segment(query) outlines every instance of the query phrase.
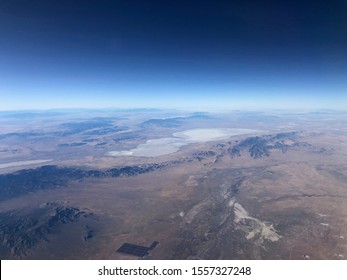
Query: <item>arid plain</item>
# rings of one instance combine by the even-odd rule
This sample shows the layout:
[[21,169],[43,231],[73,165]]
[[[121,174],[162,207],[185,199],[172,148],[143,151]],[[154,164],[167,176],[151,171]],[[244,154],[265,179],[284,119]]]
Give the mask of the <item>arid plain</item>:
[[144,258],[153,259],[347,259],[347,113],[328,111],[306,113],[268,112],[193,113],[156,110],[104,110],[80,111],[0,113],[0,259],[136,259],[137,257],[118,253],[117,249],[124,243],[148,246],[156,239],[160,244]]

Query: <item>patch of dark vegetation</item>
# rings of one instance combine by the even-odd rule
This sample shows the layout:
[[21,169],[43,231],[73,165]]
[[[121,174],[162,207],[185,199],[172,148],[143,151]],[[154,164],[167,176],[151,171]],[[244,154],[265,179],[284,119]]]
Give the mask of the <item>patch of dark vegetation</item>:
[[234,146],[229,148],[228,151],[229,154],[234,157],[240,156],[242,151],[246,150],[252,158],[260,158],[270,156],[272,150],[279,150],[285,153],[288,149],[302,145],[300,144],[310,145],[306,143],[299,142],[297,132],[287,132],[285,133],[280,133],[273,135],[269,135],[250,137],[240,142]]
[[[72,207],[61,206],[54,203],[48,203],[43,206],[29,213],[22,214],[11,212],[0,213],[0,248],[1,258],[21,258],[26,256],[29,254],[29,250],[39,243],[42,242],[49,242],[51,234],[58,232],[62,225],[77,223],[83,218],[96,218],[96,216],[91,212]],[[89,227],[85,227],[85,235],[88,239],[92,238],[93,230]]]

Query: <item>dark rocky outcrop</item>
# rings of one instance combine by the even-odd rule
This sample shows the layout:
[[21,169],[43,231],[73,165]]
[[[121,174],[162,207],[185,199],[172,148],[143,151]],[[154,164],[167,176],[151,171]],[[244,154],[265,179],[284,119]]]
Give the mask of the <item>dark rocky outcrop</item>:
[[87,170],[71,167],[60,167],[52,165],[43,166],[35,169],[28,169],[22,170],[12,173],[0,175],[0,201],[21,196],[31,192],[42,190],[69,186],[68,185],[69,180],[79,180],[90,177],[94,177],[98,178],[105,177],[125,177],[134,176],[163,169],[180,163],[187,160],[183,159],[174,161],[161,163],[119,167],[105,170]]
[[250,137],[240,142],[234,146],[229,148],[228,152],[231,156],[236,157],[241,155],[241,151],[245,151],[245,150],[249,153],[252,158],[260,158],[270,156],[272,150],[279,150],[284,153],[290,148],[295,147],[302,143],[298,139],[297,132],[286,132],[284,133],[280,133],[273,135],[269,135]]
[[194,159],[198,159],[196,160],[200,161],[206,158],[211,157],[216,155],[217,154],[213,151],[210,150],[206,151],[200,151],[193,154]]
[[178,117],[159,119],[150,119],[141,123],[141,126],[146,128],[154,126],[161,127],[171,128],[178,127],[190,121],[199,120],[209,119],[212,118],[203,113],[196,113],[191,116],[183,117]]
[[[46,203],[46,204],[37,209],[25,214],[21,213],[8,212],[0,213],[0,256],[8,258],[19,258],[27,256],[29,250],[41,242],[49,242],[51,235],[58,231],[64,225],[77,223],[83,218],[97,218],[94,214],[86,210],[82,210],[78,208],[62,206],[55,203]],[[85,241],[93,237],[94,231],[90,227],[86,226],[84,228],[85,233],[84,235]]]

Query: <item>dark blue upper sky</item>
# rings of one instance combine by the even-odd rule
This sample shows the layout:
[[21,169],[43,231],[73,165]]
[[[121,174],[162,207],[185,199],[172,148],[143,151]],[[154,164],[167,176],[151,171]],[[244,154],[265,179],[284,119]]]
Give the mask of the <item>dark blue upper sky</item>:
[[71,107],[155,107],[244,109],[265,108],[313,109],[323,107],[345,109],[347,102],[347,0],[280,1],[270,0],[189,1],[171,0],[147,1],[143,0],[80,0],[1,0],[0,5],[0,109]]

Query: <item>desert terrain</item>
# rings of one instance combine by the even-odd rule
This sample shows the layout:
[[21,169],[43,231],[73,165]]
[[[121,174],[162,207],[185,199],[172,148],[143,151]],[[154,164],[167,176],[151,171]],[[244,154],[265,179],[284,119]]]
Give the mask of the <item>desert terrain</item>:
[[50,112],[1,112],[0,118],[0,259],[135,259],[139,257],[118,253],[117,249],[125,242],[149,247],[155,239],[160,243],[144,258],[151,259],[347,259],[347,112],[322,111],[306,113],[280,112],[243,112],[239,111],[223,113],[185,112],[154,110],[114,110],[74,111]]

